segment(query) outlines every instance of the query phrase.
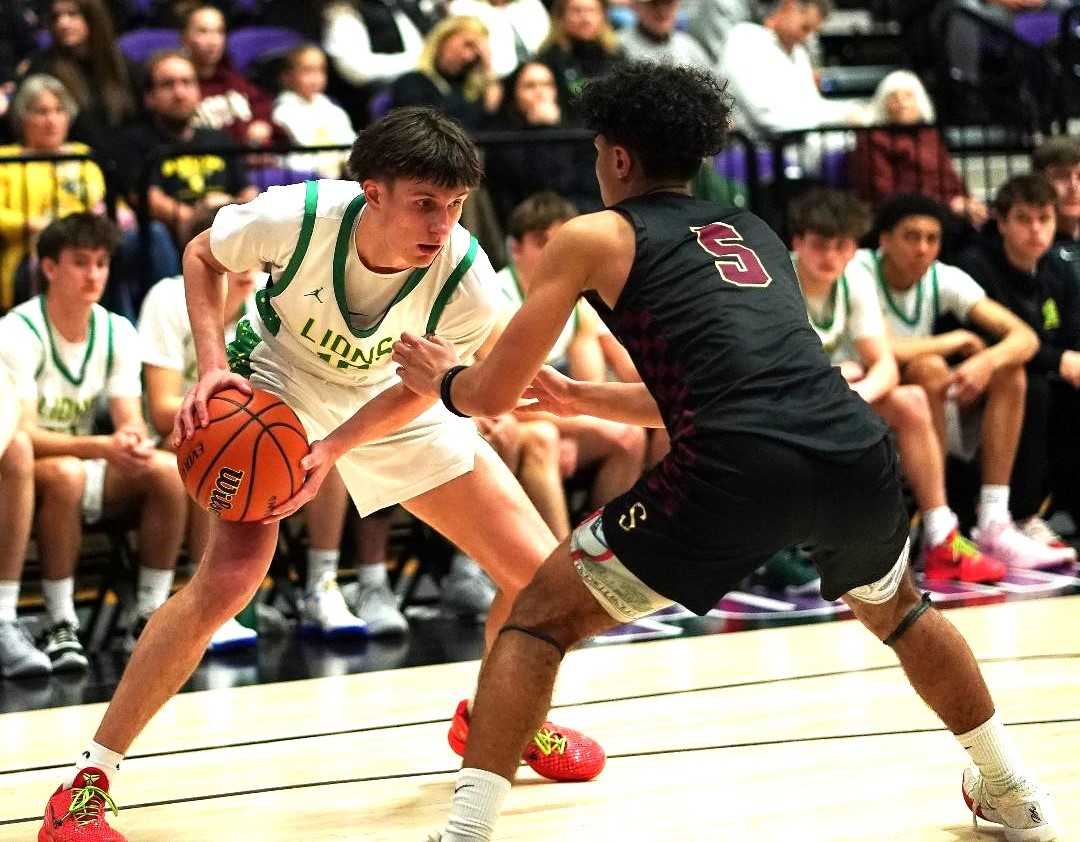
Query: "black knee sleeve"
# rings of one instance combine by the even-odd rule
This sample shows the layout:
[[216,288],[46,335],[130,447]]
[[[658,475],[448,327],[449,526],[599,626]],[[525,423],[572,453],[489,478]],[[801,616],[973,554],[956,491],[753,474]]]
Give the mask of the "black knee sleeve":
[[557,650],[561,660],[565,655],[565,649],[553,637],[543,632],[517,625],[507,624],[500,629],[498,634],[500,635],[508,631],[516,631],[525,634],[548,644]]
[[924,592],[920,601],[913,607],[909,611],[904,617],[896,628],[882,643],[891,647],[895,645],[898,639],[904,635],[910,628],[932,605],[931,597],[929,593]]

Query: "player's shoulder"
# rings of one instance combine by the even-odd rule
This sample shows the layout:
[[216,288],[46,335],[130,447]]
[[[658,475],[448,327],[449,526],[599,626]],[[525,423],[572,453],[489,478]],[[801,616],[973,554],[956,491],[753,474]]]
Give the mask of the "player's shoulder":
[[[358,196],[361,196],[363,192],[360,184],[352,180],[321,179],[314,183],[318,194],[317,203],[317,217],[337,219],[342,217],[348,208]],[[307,183],[300,185],[295,185],[304,195],[305,201],[309,188]]]
[[857,250],[845,269],[849,281],[855,278],[862,277],[873,277],[876,265],[876,255],[874,250],[869,248],[861,248]]
[[[108,310],[100,304],[93,304],[92,309],[92,315],[95,325],[107,326],[111,334],[114,344],[123,343],[137,336],[137,331],[132,321],[125,316]],[[95,329],[100,330],[100,326]]]
[[151,286],[145,297],[143,307],[161,308],[176,304],[184,307],[186,300],[186,294],[183,274],[163,278]]
[[963,289],[970,290],[976,287],[982,290],[983,284],[968,269],[975,269],[977,265],[974,261],[970,263],[966,262],[964,267],[957,265],[943,262],[939,260],[934,263],[939,288],[943,290]]

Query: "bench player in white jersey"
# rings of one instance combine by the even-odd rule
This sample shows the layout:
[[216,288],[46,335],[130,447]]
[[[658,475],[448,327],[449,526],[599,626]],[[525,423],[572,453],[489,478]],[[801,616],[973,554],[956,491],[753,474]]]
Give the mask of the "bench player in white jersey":
[[[522,421],[522,436],[528,441],[531,428],[552,429],[554,447],[534,447],[529,453],[549,457],[541,464],[523,465],[518,474],[521,483],[559,540],[570,535],[569,513],[563,483],[564,476],[593,465],[598,467],[588,500],[592,510],[628,489],[643,472],[646,442],[645,430],[641,427],[587,416],[568,418],[538,414]],[[543,248],[565,222],[578,215],[572,204],[554,192],[543,192],[527,198],[514,209],[507,224],[511,262],[497,274],[502,295],[505,323],[520,309],[532,285]],[[545,363],[578,380],[594,382],[605,381],[608,365],[601,336],[606,334],[610,342],[618,344],[588,303],[580,300],[552,348]]]
[[[458,123],[428,108],[397,109],[359,135],[348,162],[355,181],[324,181],[273,189],[246,205],[231,205],[220,211],[211,231],[193,239],[184,256],[187,299],[201,376],[177,417],[177,440],[190,435],[195,425],[206,422],[206,397],[226,387],[267,389],[281,396],[299,415],[314,445],[303,463],[309,474],[301,491],[261,523],[217,523],[206,554],[190,583],[163,606],[143,634],[94,739],[47,805],[41,839],[56,842],[123,839],[104,819],[106,792],[124,754],[153,714],[176,692],[198,662],[213,631],[246,604],[265,575],[278,538],[278,518],[289,515],[314,496],[330,468],[337,467],[361,516],[397,502],[446,536],[485,568],[501,590],[488,614],[489,643],[506,618],[513,598],[557,543],[513,477],[465,418],[455,418],[439,401],[415,395],[401,384],[389,350],[402,330],[438,333],[468,359],[481,347],[495,322],[494,272],[472,236],[457,224],[464,200],[482,176],[477,151]],[[551,777],[596,775],[603,766],[603,752],[591,739],[548,723],[530,743],[523,757],[540,773]],[[227,364],[223,331],[224,273],[271,265],[272,283],[258,294],[257,312],[240,322]],[[462,753],[469,728],[469,707],[462,701],[454,716],[450,744]]]
[[982,582],[999,581],[1007,570],[1001,561],[984,554],[961,534],[946,498],[944,457],[937,439],[925,391],[918,384],[900,384],[898,367],[891,349],[874,279],[843,271],[857,250],[857,241],[869,230],[868,210],[850,193],[819,187],[800,196],[789,209],[793,259],[806,303],[808,318],[834,365],[838,365],[853,389],[870,404],[895,433],[902,468],[926,526],[923,554],[927,578]]
[[[979,457],[982,483],[978,507],[978,524],[973,534],[979,550],[1011,566],[1022,568],[1052,567],[1070,561],[1068,551],[1042,544],[1024,535],[1014,524],[1009,509],[1009,485],[1020,436],[1027,384],[1024,366],[1038,348],[1038,337],[1020,318],[987,296],[976,280],[959,268],[938,261],[946,211],[938,202],[920,195],[899,195],[884,203],[878,212],[875,227],[879,234],[879,249],[860,249],[844,272],[850,284],[876,284],[903,382],[920,385],[927,394],[941,450],[967,460]],[[955,514],[940,509],[928,511],[923,524],[932,545],[955,527]],[[943,316],[965,327],[936,334]],[[958,546],[951,554],[958,557],[964,550]],[[931,547],[930,554],[937,553],[941,546]]]
[[[34,445],[37,539],[43,571],[43,586],[48,622],[40,641],[55,670],[86,669],[88,662],[80,641],[73,597],[83,524],[96,522],[105,514],[132,507],[137,508],[139,569],[136,607],[126,642],[130,647],[153,612],[167,599],[186,521],[186,497],[171,455],[152,446],[142,414],[138,338],[133,324],[96,303],[104,292],[117,232],[107,219],[80,212],[55,221],[42,232],[37,248],[47,292],[13,308],[0,322],[0,356],[14,375],[17,394],[23,406],[22,422]],[[115,432],[111,435],[93,435],[97,406],[105,399]]]

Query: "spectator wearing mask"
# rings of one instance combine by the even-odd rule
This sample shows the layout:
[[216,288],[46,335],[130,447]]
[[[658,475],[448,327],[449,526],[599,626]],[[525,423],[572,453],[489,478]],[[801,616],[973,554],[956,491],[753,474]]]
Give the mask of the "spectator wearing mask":
[[[327,72],[326,56],[319,47],[309,44],[292,49],[286,56],[281,80],[283,89],[274,102],[273,121],[284,129],[293,143],[306,146],[335,145],[351,145],[355,139],[356,133],[346,112],[326,96]],[[288,159],[289,167],[299,170],[314,171],[324,178],[339,178],[348,153],[345,151],[290,155]]]
[[458,120],[469,130],[478,130],[498,108],[502,99],[502,86],[492,73],[490,48],[487,29],[479,19],[470,17],[453,17],[440,22],[427,36],[417,69],[398,78],[390,89],[394,106],[431,106]]
[[223,131],[239,144],[255,147],[265,146],[277,137],[283,139],[285,134],[274,127],[271,117],[272,103],[270,96],[233,69],[225,55],[226,39],[225,17],[217,7],[199,4],[186,14],[181,32],[181,40],[196,69],[201,97],[194,119],[195,127]]
[[550,21],[547,9],[541,0],[451,0],[450,13],[457,16],[472,16],[482,21],[488,30],[491,47],[492,72],[500,79],[505,78],[521,64],[534,56],[548,35],[550,27]]
[[549,66],[554,74],[558,91],[558,102],[568,123],[576,124],[576,116],[573,110],[573,99],[582,89],[589,79],[602,75],[616,63],[625,59],[618,38],[606,16],[606,4],[601,0],[555,0],[552,6],[552,24],[548,37],[536,57]]
[[1011,178],[998,190],[994,200],[994,224],[986,229],[979,241],[960,255],[957,264],[978,279],[988,295],[1024,321],[1039,335],[1040,348],[1027,364],[1027,392],[1021,436],[1012,480],[1014,508],[1024,532],[1062,551],[1067,560],[1076,560],[1076,552],[1062,541],[1037,514],[1048,490],[1052,452],[1055,499],[1072,513],[1078,513],[1077,477],[1080,472],[1080,446],[1075,432],[1080,413],[1080,288],[1073,278],[1057,273],[1046,260],[1054,240],[1057,192],[1043,175],[1027,174]]
[[642,60],[660,63],[687,64],[710,70],[713,62],[704,48],[693,36],[676,29],[680,0],[635,0],[633,6],[638,20],[634,28],[625,30],[620,34],[620,41],[626,57],[633,60]]
[[867,115],[872,126],[911,126],[910,131],[868,130],[859,132],[853,164],[855,188],[862,199],[875,204],[896,193],[920,193],[943,203],[956,215],[965,218],[976,228],[986,222],[988,214],[985,204],[969,195],[938,129],[930,125],[937,120],[934,107],[924,86],[917,76],[908,70],[890,72],[878,85]]
[[117,45],[114,29],[107,10],[101,0],[53,0],[48,5],[48,27],[53,43],[31,57],[26,75],[44,73],[59,79],[72,95],[78,108],[79,115],[72,127],[72,137],[100,150],[107,150],[114,139],[114,132],[135,115],[136,106],[132,82],[133,75]]
[[775,0],[761,25],[744,21],[733,27],[725,43],[719,74],[728,80],[730,93],[735,99],[735,119],[738,126],[753,137],[767,138],[782,132],[857,121],[861,116],[860,108],[850,101],[824,99],[818,87],[810,55],[805,43],[820,27],[832,8],[831,0]]

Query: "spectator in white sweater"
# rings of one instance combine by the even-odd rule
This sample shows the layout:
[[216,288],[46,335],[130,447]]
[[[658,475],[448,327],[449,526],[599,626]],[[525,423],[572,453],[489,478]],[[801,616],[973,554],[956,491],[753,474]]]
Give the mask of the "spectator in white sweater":
[[[353,144],[356,134],[346,112],[326,96],[327,72],[326,56],[319,47],[309,44],[294,48],[287,54],[281,80],[283,89],[274,102],[273,121],[284,129],[295,144],[308,146]],[[298,153],[289,156],[288,165],[291,169],[314,172],[325,178],[339,178],[348,152],[328,151],[308,154]]]
[[753,137],[765,138],[782,132],[857,121],[861,115],[861,104],[848,100],[826,100],[819,91],[810,57],[805,45],[806,40],[817,31],[831,10],[831,0],[778,0],[771,8],[762,25],[746,22],[736,24],[725,42],[719,75],[729,80],[729,92],[735,99],[735,119],[740,128]]
[[621,44],[627,57],[631,59],[676,64],[687,64],[711,70],[712,61],[704,48],[694,37],[676,29],[680,0],[635,0],[633,5],[637,18],[636,26],[620,33]]

